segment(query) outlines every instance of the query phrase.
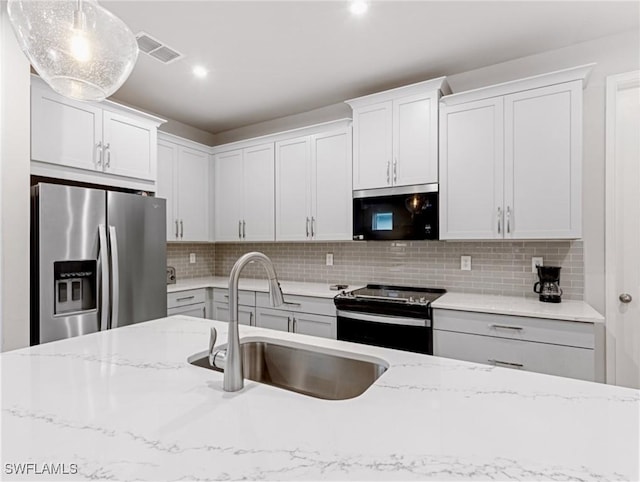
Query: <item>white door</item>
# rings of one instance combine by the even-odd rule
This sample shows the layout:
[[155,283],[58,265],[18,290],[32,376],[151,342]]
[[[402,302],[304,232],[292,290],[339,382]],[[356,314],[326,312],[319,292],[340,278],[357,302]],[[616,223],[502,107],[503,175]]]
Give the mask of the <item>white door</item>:
[[393,103],[389,101],[355,109],[353,115],[353,190],[388,187],[392,184],[391,170],[392,166],[392,125]]
[[326,338],[335,339],[337,335],[336,327],[337,327],[336,317],[302,313],[295,313],[293,316],[293,331],[297,333]]
[[438,182],[438,101],[436,95],[430,96],[421,94],[398,99],[393,102],[393,155],[392,176],[394,185],[408,185]]
[[104,111],[103,118],[103,144],[105,152],[105,157],[104,161],[105,167],[104,171],[112,174],[154,181],[156,174],[155,170],[157,142],[157,138],[154,134],[155,127],[132,118],[116,113]]
[[82,169],[102,171],[101,159],[102,131],[102,109],[96,107],[89,103],[73,101],[65,98],[38,84],[32,84],[31,115],[31,156],[33,160],[74,167]]
[[209,170],[209,158],[207,153],[179,145],[178,150],[177,179],[177,202],[179,217],[179,240],[184,241],[208,241],[209,233],[209,193],[208,188]]
[[582,81],[575,81],[505,96],[505,238],[522,239],[581,238],[581,173],[582,157],[581,153],[582,139]]
[[158,148],[156,195],[157,197],[166,199],[166,215],[167,241],[176,241],[179,237],[179,225],[176,210],[176,198],[174,194],[176,189],[176,174],[175,170],[177,164],[178,148],[176,144],[164,141],[158,141]]
[[348,129],[325,134],[311,136],[312,175],[311,188],[313,238],[317,240],[352,240],[352,172],[350,130]]
[[215,229],[216,241],[241,241],[242,204],[243,200],[243,151],[240,149],[219,154],[215,157]]
[[607,77],[606,120],[606,320],[607,383],[636,388],[640,388],[640,191],[640,83],[640,71]]
[[275,241],[275,177],[274,154],[274,143],[263,145],[244,149],[244,173],[243,180],[244,184],[243,221],[243,239],[247,241]]
[[265,308],[256,308],[256,322],[255,326],[265,328],[288,332],[292,321],[292,314],[288,311]]
[[501,239],[504,231],[502,212],[503,192],[503,102],[501,97],[451,106],[445,105],[441,107],[440,140],[440,239]]
[[310,137],[304,137],[276,143],[276,241],[292,241],[309,239],[311,234],[310,181]]

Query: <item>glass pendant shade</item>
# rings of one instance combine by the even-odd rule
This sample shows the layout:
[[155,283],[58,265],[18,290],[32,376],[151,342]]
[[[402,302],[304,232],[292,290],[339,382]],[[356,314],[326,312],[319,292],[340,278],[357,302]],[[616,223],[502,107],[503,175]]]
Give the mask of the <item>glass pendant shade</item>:
[[138,56],[138,47],[135,37],[124,22],[93,0],[9,0],[7,6],[10,21],[22,49],[39,75],[58,93],[72,99],[100,101],[113,94],[125,81],[132,71]]

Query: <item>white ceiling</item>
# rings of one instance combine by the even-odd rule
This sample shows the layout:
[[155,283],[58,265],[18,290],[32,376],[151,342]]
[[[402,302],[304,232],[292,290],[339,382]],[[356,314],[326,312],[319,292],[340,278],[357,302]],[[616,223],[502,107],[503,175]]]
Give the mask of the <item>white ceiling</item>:
[[[340,102],[347,99],[412,82],[460,72],[633,29],[639,29],[640,5],[639,1],[493,1],[373,1],[366,15],[356,18],[349,13],[347,1],[104,1],[100,3],[123,19],[135,33],[143,30],[187,56],[167,66],[141,53],[133,73],[114,98],[210,132],[215,133]],[[190,71],[195,64],[202,64],[211,71],[205,80],[196,79]]]

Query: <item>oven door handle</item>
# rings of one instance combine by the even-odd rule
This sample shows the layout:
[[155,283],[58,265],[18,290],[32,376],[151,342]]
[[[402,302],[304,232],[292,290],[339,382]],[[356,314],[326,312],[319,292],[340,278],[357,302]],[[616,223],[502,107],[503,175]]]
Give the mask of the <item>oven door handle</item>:
[[391,316],[386,316],[374,315],[367,313],[347,311],[337,310],[337,316],[343,318],[369,322],[408,326],[431,327],[431,320],[424,317],[418,318]]

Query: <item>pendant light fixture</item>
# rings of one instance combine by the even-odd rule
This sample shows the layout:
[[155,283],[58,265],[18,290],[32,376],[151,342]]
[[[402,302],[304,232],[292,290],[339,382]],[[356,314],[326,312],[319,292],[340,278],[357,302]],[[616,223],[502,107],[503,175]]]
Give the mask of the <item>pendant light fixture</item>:
[[125,81],[132,71],[138,56],[138,46],[134,35],[124,22],[93,0],[8,0],[7,9],[10,20],[19,43],[35,70],[57,92],[72,99],[100,101],[113,94]]

